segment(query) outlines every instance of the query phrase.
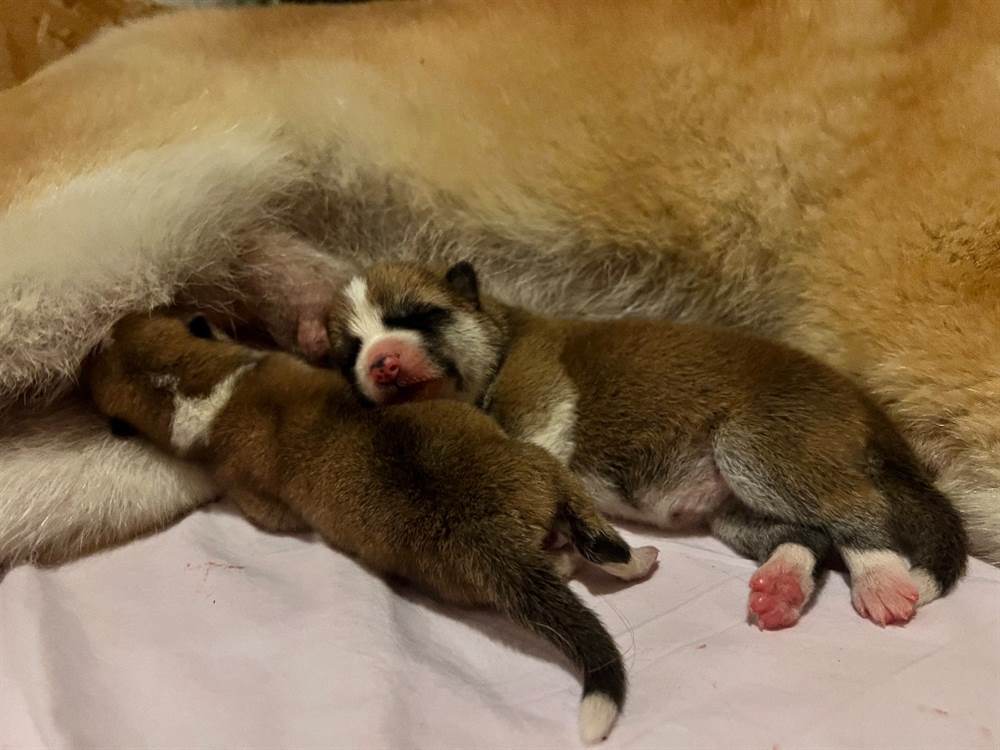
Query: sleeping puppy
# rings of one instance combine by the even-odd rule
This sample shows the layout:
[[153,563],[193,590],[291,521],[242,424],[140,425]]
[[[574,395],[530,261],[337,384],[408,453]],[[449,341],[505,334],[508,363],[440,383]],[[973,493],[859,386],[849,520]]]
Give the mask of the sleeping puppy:
[[328,543],[377,571],[406,578],[446,602],[495,608],[553,643],[583,671],[584,690],[580,716],[581,737],[590,743],[606,736],[623,703],[625,672],[617,647],[596,616],[579,601],[557,574],[558,563],[546,549],[557,535],[567,538],[580,556],[625,580],[645,576],[657,559],[654,547],[632,550],[594,510],[578,481],[544,450],[508,439],[493,420],[466,404],[413,404],[378,411],[359,403],[349,383],[337,372],[315,368],[288,354],[250,349],[217,336],[204,317],[135,315],[122,320],[87,365],[84,376],[94,402],[119,434],[140,433],[164,450],[207,466],[220,487],[256,523],[275,532],[314,528]]
[[811,594],[819,563],[835,548],[850,570],[854,608],[878,624],[906,623],[920,606],[949,590],[964,571],[967,540],[958,514],[932,482],[890,420],[853,382],[812,358],[791,348],[730,330],[639,320],[584,322],[545,318],[480,295],[476,275],[470,265],[462,262],[445,271],[404,264],[377,265],[348,284],[334,334],[339,359],[363,395],[378,405],[446,394],[482,406],[511,436],[544,447],[579,474],[604,513],[673,528],[708,522],[716,535],[740,552],[764,562],[751,579],[750,614],[764,630],[794,625]]

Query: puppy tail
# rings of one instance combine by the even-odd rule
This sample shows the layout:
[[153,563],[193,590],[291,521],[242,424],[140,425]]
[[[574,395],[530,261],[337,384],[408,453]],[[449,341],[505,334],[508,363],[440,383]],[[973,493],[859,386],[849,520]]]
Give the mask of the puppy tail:
[[500,587],[498,605],[503,612],[552,644],[582,670],[583,692],[579,717],[579,732],[584,743],[593,744],[606,738],[623,706],[626,690],[626,676],[622,657],[614,641],[601,622],[553,572],[543,557],[529,564],[498,564],[494,569],[520,570]]
[[951,501],[935,487],[927,472],[902,438],[896,435],[889,439],[884,439],[874,446],[869,455],[869,473],[876,486],[889,500],[891,532],[911,563],[911,572],[920,592],[919,604],[923,605],[948,592],[965,572],[967,556],[967,536],[959,513]]

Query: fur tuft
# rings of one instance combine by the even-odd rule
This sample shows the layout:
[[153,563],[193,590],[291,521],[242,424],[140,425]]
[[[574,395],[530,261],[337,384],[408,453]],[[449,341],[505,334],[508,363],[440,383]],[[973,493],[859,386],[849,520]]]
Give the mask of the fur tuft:
[[600,692],[596,692],[585,695],[580,705],[579,722],[580,737],[584,744],[590,745],[595,744],[606,739],[618,716],[620,708],[610,697]]

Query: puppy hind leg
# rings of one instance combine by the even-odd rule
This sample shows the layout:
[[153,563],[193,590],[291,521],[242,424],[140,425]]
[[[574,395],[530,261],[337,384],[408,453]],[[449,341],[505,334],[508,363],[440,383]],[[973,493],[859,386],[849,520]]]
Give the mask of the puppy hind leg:
[[583,558],[615,577],[626,581],[639,580],[651,574],[657,562],[659,553],[657,547],[649,546],[633,548],[623,539],[610,523],[598,513],[583,489],[574,480],[573,487],[566,488],[565,499],[561,515],[568,528],[571,541]]
[[296,513],[286,505],[278,501],[268,499],[257,494],[242,488],[233,488],[224,496],[234,503],[249,521],[262,530],[274,533],[283,533],[290,534],[307,532],[311,527]]
[[795,624],[814,593],[819,561],[827,556],[832,541],[825,533],[806,526],[781,522],[757,514],[735,500],[713,519],[712,530],[716,536],[739,552],[764,563],[751,575],[748,614],[761,630],[774,630],[789,627]]
[[893,624],[902,625],[909,621],[914,615],[921,597],[920,581],[911,576],[909,562],[899,553],[887,548],[862,548],[837,545],[850,574],[852,603],[857,612],[882,627]]

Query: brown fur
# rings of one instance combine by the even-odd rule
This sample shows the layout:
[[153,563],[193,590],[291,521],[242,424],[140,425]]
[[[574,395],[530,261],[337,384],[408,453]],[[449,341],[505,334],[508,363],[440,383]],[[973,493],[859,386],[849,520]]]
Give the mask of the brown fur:
[[[257,523],[271,530],[316,529],[326,541],[377,571],[407,579],[447,602],[495,608],[552,640],[585,670],[585,696],[601,691],[620,708],[624,693],[624,675],[619,654],[599,622],[558,579],[544,548],[554,533],[563,532],[586,558],[613,571],[630,562],[630,549],[594,511],[577,482],[542,450],[509,440],[492,420],[464,404],[412,405],[377,411],[361,406],[340,374],[308,366],[290,355],[252,350],[227,341],[198,339],[178,316],[136,316],[122,321],[88,367],[86,380],[97,407],[119,424],[129,423],[163,449],[206,465],[221,488]],[[190,446],[181,437],[185,402],[197,408],[235,373],[242,373],[224,400],[217,403]]]
[[[934,577],[938,594],[949,590],[965,567],[965,534],[953,506],[933,488],[928,475],[886,415],[854,382],[816,359],[784,345],[728,329],[646,320],[588,322],[539,316],[480,295],[474,270],[465,262],[446,271],[388,264],[373,267],[344,294],[353,306],[339,327],[357,336],[359,321],[381,316],[388,331],[369,326],[375,337],[394,338],[392,320],[407,321],[406,310],[440,309],[399,345],[422,347],[442,372],[453,373],[459,397],[483,406],[513,437],[546,447],[588,481],[603,511],[670,527],[692,515],[711,522],[724,539],[764,562],[781,543],[804,540],[773,535],[772,526],[800,527],[807,547],[821,560],[830,544],[842,551],[892,550]],[[751,513],[734,538],[734,501]],[[371,376],[351,362],[359,382]],[[819,533],[827,537],[823,546],[807,543]],[[476,367],[492,377],[474,377]],[[376,401],[386,386],[375,386]]]

